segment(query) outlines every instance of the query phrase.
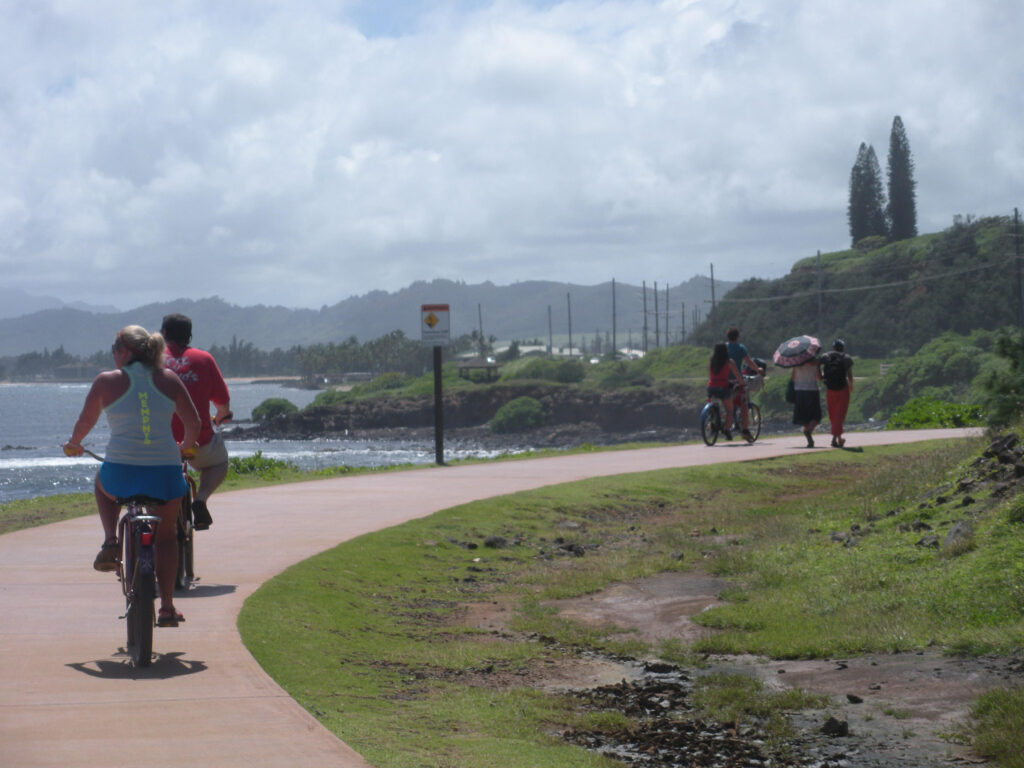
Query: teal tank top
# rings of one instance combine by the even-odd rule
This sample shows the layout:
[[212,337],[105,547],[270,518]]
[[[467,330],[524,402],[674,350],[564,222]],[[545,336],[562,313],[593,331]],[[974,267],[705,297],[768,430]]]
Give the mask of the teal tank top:
[[121,369],[130,377],[130,386],[123,395],[104,409],[109,423],[111,437],[107,446],[105,459],[109,462],[133,465],[155,466],[180,464],[181,456],[171,430],[171,418],[175,409],[175,403],[155,387],[150,370],[140,362],[133,362]]

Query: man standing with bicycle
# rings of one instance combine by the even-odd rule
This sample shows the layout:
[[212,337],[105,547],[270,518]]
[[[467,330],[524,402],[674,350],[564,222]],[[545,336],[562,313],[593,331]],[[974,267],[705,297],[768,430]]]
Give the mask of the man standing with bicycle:
[[[230,398],[226,383],[214,358],[206,351],[189,346],[192,335],[192,322],[189,317],[176,313],[163,317],[161,332],[167,343],[166,366],[178,375],[192,398],[201,419],[197,453],[189,461],[190,465],[199,472],[200,480],[192,508],[195,530],[206,530],[213,522],[206,502],[225,478],[228,470],[228,454],[223,440],[213,427],[231,419]],[[183,426],[176,417],[172,425],[176,438]],[[211,422],[210,409],[211,402],[216,410]]]
[[[734,326],[727,330],[727,349],[729,357],[736,365],[737,369],[742,372],[745,366],[756,372],[763,385],[763,374],[760,368],[749,355],[745,346],[739,342],[740,332],[738,328]],[[754,438],[749,429],[749,415],[748,396],[742,376],[736,382],[736,386],[734,390],[734,398],[740,409],[742,421],[742,436],[749,442],[753,442]]]

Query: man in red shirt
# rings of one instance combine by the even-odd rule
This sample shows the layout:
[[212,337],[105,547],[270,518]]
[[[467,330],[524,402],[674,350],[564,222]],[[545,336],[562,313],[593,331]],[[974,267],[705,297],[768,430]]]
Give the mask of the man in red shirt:
[[[175,372],[184,384],[190,395],[202,422],[197,442],[199,447],[195,456],[189,460],[191,466],[199,471],[200,479],[193,505],[194,526],[196,530],[205,530],[213,523],[206,503],[213,492],[225,479],[228,469],[228,454],[222,438],[213,429],[213,423],[218,425],[232,418],[228,388],[212,355],[205,351],[188,346],[192,336],[192,320],[186,316],[177,313],[164,316],[161,331],[167,345],[166,367]],[[172,429],[178,441],[183,430],[182,422],[175,417],[172,421]],[[210,408],[212,402],[216,410],[211,423]]]

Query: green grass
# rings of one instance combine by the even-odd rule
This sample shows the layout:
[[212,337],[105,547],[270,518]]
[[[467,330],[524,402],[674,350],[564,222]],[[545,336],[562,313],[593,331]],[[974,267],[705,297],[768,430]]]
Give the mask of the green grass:
[[1003,768],[1024,768],[1024,686],[991,691],[979,697],[972,708],[971,714],[975,729],[973,741],[974,747],[981,755],[994,761]]
[[[304,471],[287,462],[265,458],[259,451],[253,456],[232,459],[228,476],[217,493],[348,475],[423,469],[433,465],[400,464],[377,467],[353,467],[344,465]],[[25,528],[38,526],[95,513],[96,509],[92,493],[74,493],[38,497],[7,502],[0,504],[0,535]],[[639,443],[620,444],[613,446],[600,446],[584,443],[571,449],[545,449],[509,454],[483,459],[468,458],[452,460],[449,465],[468,464],[489,461],[512,461],[568,454],[637,449],[661,444]]]
[[[759,653],[778,658],[817,657],[940,646],[951,653],[1012,653],[1024,639],[1024,538],[1001,501],[981,497],[970,513],[975,519],[976,548],[956,558],[915,546],[916,534],[900,530],[907,521],[927,518],[937,530],[958,514],[951,502],[921,501],[931,489],[954,482],[979,444],[962,442],[878,448],[861,454],[836,451],[770,461],[657,472],[593,480],[476,502],[354,540],[291,568],[250,597],[238,621],[246,644],[271,676],[324,724],[378,766],[601,765],[608,763],[557,738],[559,732],[593,717],[563,696],[543,693],[520,681],[551,663],[586,652],[634,656],[650,652],[682,659],[695,652]],[[674,570],[708,570],[733,581],[726,605],[701,614],[702,621],[721,630],[691,650],[669,642],[651,650],[634,637],[561,619],[547,601],[590,594],[612,583]],[[812,697],[784,701],[724,679],[710,683],[702,705],[717,718],[750,717],[772,720],[771,732],[785,740],[785,709],[821,705]],[[476,630],[462,621],[467,605],[496,602],[511,608],[508,632]],[[832,541],[830,531],[849,531],[854,524],[867,531],[852,548]],[[487,548],[482,542],[498,534],[513,544],[506,549]]]

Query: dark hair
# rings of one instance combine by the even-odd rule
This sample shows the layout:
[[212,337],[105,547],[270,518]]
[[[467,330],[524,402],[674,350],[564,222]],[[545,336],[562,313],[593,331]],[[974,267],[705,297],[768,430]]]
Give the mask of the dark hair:
[[714,346],[712,356],[710,360],[710,368],[713,373],[718,373],[729,361],[728,351],[725,343],[718,343]]
[[726,336],[727,340],[731,342],[735,342],[739,338],[740,332],[738,327],[732,326],[727,331]]
[[161,332],[165,339],[173,343],[183,346],[188,345],[192,336],[192,322],[190,318],[182,314],[174,313],[164,316],[162,321]]
[[834,341],[832,346],[833,350],[843,352],[845,349],[845,343],[842,339],[838,338]]

